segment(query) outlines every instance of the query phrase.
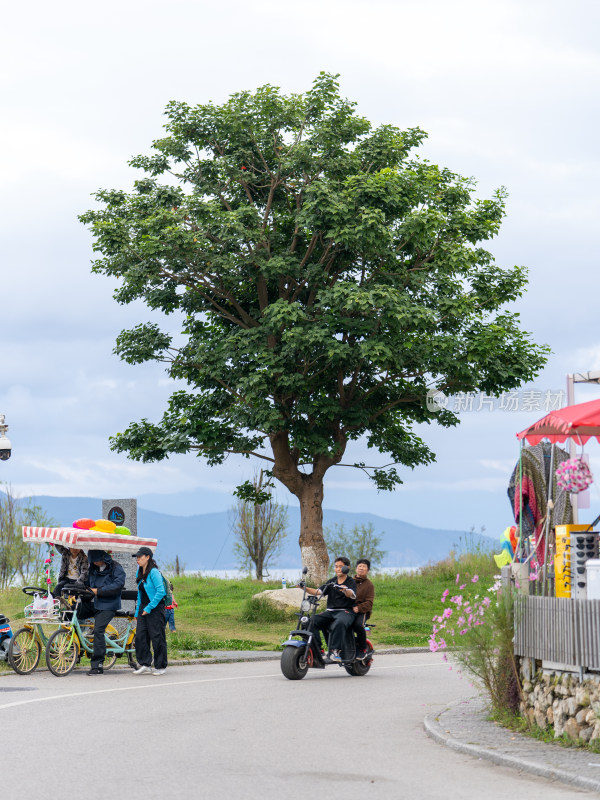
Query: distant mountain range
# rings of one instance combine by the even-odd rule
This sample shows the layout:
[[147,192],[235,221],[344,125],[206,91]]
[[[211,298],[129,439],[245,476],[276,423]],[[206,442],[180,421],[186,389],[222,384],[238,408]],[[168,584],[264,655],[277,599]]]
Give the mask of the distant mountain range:
[[[203,514],[183,515],[162,513],[142,508],[143,497],[138,500],[138,535],[156,538],[159,544],[157,554],[162,563],[173,561],[177,555],[187,570],[234,570],[238,565],[233,549],[234,538],[230,531],[229,512],[223,511]],[[356,513],[324,509],[324,527],[343,523],[348,531],[355,525],[372,523],[377,534],[382,536],[382,548],[387,553],[381,566],[396,567],[419,566],[429,562],[441,560],[452,550],[463,550],[468,540],[474,545],[480,544],[486,548],[498,547],[497,541],[481,535],[462,531],[427,529],[395,519],[387,519],[371,513]],[[70,526],[75,519],[84,517],[99,518],[102,512],[102,502],[99,498],[38,496],[33,499],[48,513],[58,526]],[[300,552],[298,544],[298,533],[300,525],[300,513],[298,508],[288,507],[289,532],[281,554],[274,566],[282,568],[294,568],[300,565]]]

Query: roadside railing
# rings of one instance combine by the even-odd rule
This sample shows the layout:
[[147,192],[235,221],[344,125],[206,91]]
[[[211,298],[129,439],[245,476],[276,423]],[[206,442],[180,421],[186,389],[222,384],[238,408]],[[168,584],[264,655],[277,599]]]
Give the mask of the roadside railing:
[[600,670],[600,600],[578,600],[563,598],[517,595],[515,599],[514,643],[515,655],[564,665],[595,670]]

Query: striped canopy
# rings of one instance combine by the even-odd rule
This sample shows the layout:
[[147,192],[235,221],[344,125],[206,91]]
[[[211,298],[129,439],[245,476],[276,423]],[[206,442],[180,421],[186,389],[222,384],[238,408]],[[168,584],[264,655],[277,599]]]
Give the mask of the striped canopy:
[[24,541],[36,543],[58,544],[83,550],[103,550],[115,552],[135,553],[142,546],[148,547],[154,552],[157,546],[157,540],[152,538],[146,538],[93,531],[67,527],[35,527],[27,526],[22,528]]

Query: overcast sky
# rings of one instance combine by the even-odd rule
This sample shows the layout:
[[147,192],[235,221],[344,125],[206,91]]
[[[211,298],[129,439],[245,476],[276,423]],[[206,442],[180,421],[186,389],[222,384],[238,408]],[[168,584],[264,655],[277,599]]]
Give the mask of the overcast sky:
[[[142,306],[119,307],[113,300],[111,281],[91,274],[92,238],[76,217],[92,205],[90,194],[99,188],[129,188],[135,175],[126,162],[161,136],[165,103],[175,98],[192,104],[225,100],[230,93],[271,83],[288,92],[304,92],[321,69],[341,74],[341,89],[372,122],[425,128],[430,137],[420,153],[434,162],[477,179],[481,198],[502,185],[509,190],[506,222],[490,247],[500,265],[525,264],[530,270],[530,287],[519,307],[524,328],[554,349],[547,368],[528,390],[545,393],[564,390],[566,372],[600,368],[597,325],[598,277],[599,162],[598,158],[599,4],[594,2],[401,0],[273,2],[116,1],[33,3],[3,5],[0,152],[0,233],[2,333],[0,408],[10,426],[13,457],[0,465],[0,478],[22,493],[116,497],[203,489],[196,511],[228,508],[233,487],[252,474],[252,464],[232,458],[221,467],[209,469],[195,456],[178,456],[160,464],[142,465],[110,452],[107,438],[138,418],[159,419],[171,388],[159,365],[127,366],[111,354],[118,331],[150,317]],[[495,536],[511,521],[505,487],[519,452],[514,434],[543,415],[543,409],[518,412],[484,408],[463,414],[461,427],[448,431],[430,425],[422,433],[439,458],[433,467],[402,471],[406,485],[392,494],[377,494],[366,480],[349,468],[329,472],[325,506],[376,513],[434,527],[464,528],[485,526]],[[600,472],[600,445],[589,442],[592,468]],[[576,401],[600,397],[600,388],[577,390]],[[374,460],[357,449],[345,459]]]

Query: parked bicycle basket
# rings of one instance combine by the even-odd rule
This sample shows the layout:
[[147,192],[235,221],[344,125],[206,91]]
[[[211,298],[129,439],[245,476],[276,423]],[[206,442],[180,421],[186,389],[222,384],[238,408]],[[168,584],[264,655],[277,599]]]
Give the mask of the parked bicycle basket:
[[25,618],[30,621],[47,621],[60,619],[59,611],[60,601],[52,597],[50,593],[46,596],[38,593],[34,593],[33,602],[24,608]]

